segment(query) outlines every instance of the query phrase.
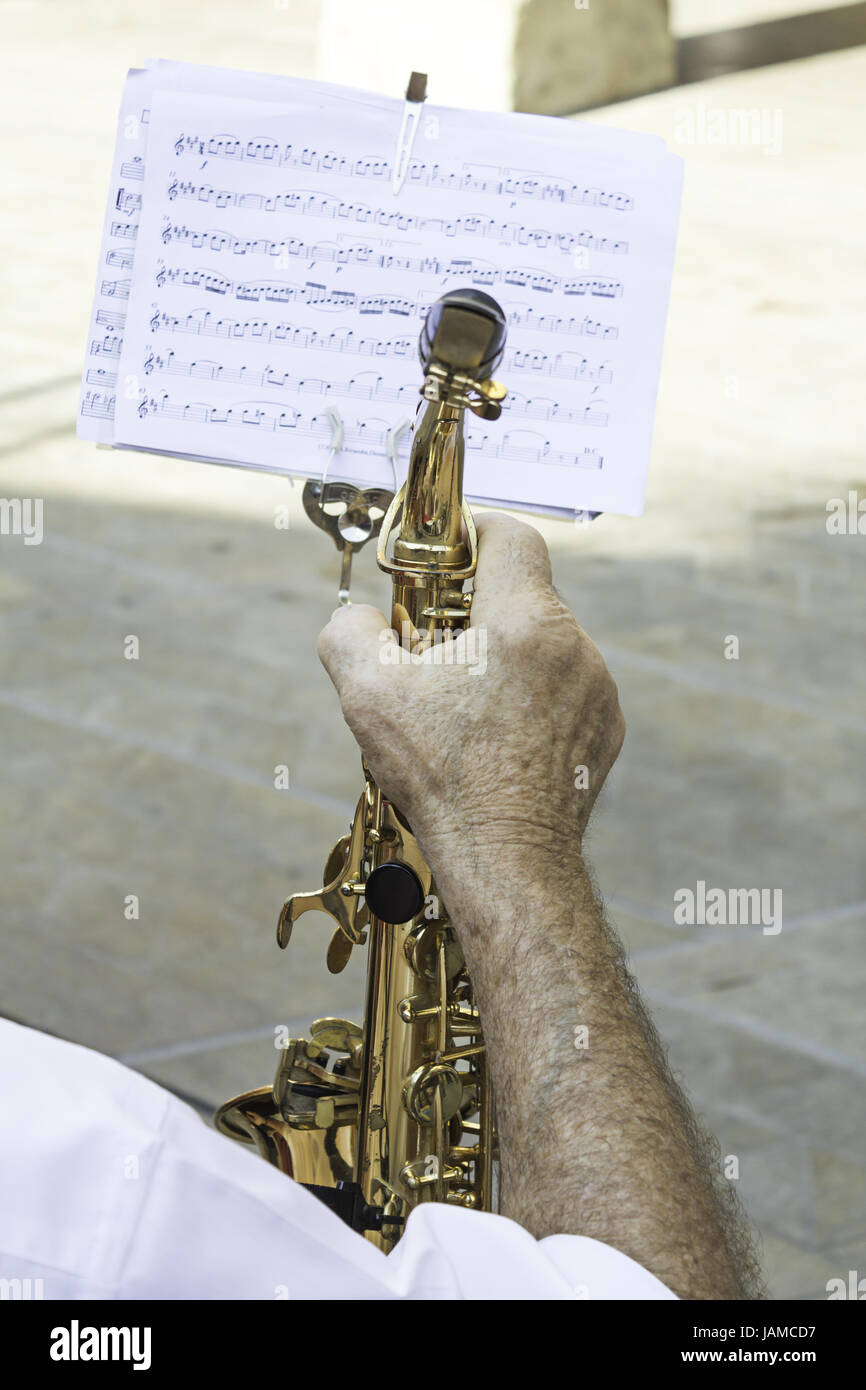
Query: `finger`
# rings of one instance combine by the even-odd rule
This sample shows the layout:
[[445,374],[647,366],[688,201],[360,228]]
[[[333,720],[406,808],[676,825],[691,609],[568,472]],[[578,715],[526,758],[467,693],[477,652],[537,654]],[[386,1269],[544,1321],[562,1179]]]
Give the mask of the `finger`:
[[500,616],[506,620],[517,596],[524,597],[528,592],[552,589],[552,573],[547,545],[536,528],[503,512],[484,512],[477,517],[476,526],[479,537],[478,558],[471,615],[472,625],[493,624]]
[[411,619],[409,612],[404,605],[398,602],[394,604],[393,613],[393,625],[399,637],[399,641],[403,647],[411,651],[422,638]]
[[406,607],[399,602],[394,604],[393,613],[393,625],[397,632],[400,645],[414,656],[419,655],[430,648],[433,642],[432,633],[426,629],[421,633],[415,626]]
[[361,673],[370,673],[381,668],[381,650],[386,643],[396,643],[396,638],[388,621],[380,611],[371,605],[349,604],[335,610],[329,622],[320,634],[318,641],[319,657],[338,691]]

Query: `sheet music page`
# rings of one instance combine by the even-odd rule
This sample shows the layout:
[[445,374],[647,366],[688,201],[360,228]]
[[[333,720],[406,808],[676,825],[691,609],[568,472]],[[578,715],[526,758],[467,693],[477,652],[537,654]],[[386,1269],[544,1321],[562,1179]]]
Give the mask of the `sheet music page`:
[[[203,91],[217,97],[234,95],[254,99],[278,100],[292,93],[292,80],[282,76],[243,72],[163,60],[151,60],[142,67],[129,70],[121,103],[85,358],[77,432],[80,437],[108,444],[113,443],[118,371],[134,264],[141,210],[151,102],[156,89]],[[333,85],[309,82],[308,86],[326,93],[346,91]]]
[[117,135],[85,357],[77,432],[80,437],[109,444],[113,439],[118,365],[121,353],[141,207],[144,173],[145,128],[141,116],[150,100],[153,84],[151,73],[134,69],[128,76],[119,113]]
[[[135,260],[114,404],[113,443],[320,477],[330,448],[326,407],[335,405],[345,422],[345,443],[328,476],[392,486],[385,446],[388,429],[414,413],[419,398],[418,335],[426,308],[448,288],[475,284],[499,300],[509,318],[509,344],[497,375],[510,389],[502,420],[492,425],[468,415],[466,489],[469,498],[561,510],[641,511],[678,211],[681,163],[654,140],[565,121],[464,112],[425,105],[404,188],[394,196],[390,177],[403,102],[292,79],[270,79],[264,102],[236,95],[253,89],[254,74],[224,74],[235,79],[234,96],[157,89],[152,93]],[[183,65],[166,65],[181,86]],[[409,444],[404,438],[400,469],[404,476]]]

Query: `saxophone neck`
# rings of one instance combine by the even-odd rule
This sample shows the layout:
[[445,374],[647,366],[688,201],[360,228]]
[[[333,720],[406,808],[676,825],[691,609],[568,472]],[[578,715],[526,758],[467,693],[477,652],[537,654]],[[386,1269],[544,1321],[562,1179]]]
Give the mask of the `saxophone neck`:
[[489,378],[503,354],[506,328],[504,313],[494,299],[479,291],[469,289],[449,292],[433,305],[426,317],[418,348],[425,375],[422,394],[426,402],[415,429],[403,502],[400,530],[394,541],[392,563],[382,567],[407,574],[447,577],[453,571],[466,572],[474,560],[470,537],[464,536],[463,517],[464,420],[466,409],[489,421],[498,418],[506,389]]
[[422,411],[414,433],[399,535],[393,544],[393,559],[399,565],[426,571],[465,569],[471,558],[469,547],[463,535],[464,407],[447,401],[428,401]]

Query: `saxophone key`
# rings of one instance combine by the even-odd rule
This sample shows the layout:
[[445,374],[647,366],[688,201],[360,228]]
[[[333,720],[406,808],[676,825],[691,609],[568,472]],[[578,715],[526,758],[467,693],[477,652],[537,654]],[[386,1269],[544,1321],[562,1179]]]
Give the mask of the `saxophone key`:
[[398,1014],[404,1023],[409,1024],[428,1019],[438,1017],[441,1013],[441,1004],[425,1005],[422,996],[413,995],[407,997],[400,1001],[397,1007]]
[[403,1103],[410,1116],[419,1124],[426,1127],[434,1124],[438,1110],[442,1124],[458,1113],[463,1097],[463,1081],[456,1069],[443,1063],[430,1063],[417,1068],[405,1081],[403,1089]]
[[[438,1161],[434,1154],[426,1157],[405,1163],[400,1170],[400,1180],[412,1191],[437,1184],[440,1180]],[[443,1164],[441,1180],[446,1183],[453,1182],[464,1177],[461,1169]]]
[[348,963],[353,949],[353,944],[338,926],[331,937],[326,956],[326,962],[329,973],[335,975],[341,973]]

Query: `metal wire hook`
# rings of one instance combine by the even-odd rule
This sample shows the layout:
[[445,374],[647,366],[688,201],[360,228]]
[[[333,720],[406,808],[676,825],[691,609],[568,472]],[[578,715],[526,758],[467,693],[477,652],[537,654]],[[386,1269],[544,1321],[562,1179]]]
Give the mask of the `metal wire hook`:
[[325,412],[331,426],[331,438],[329,452],[320,482],[320,506],[324,512],[324,492],[326,475],[334,459],[342,450],[344,439],[344,427],[340,413],[334,406],[328,406]]
[[389,430],[387,436],[386,449],[392,464],[394,483],[394,493],[399,492],[400,486],[397,461],[400,441],[407,430],[411,430],[412,421],[409,417],[405,417]]

